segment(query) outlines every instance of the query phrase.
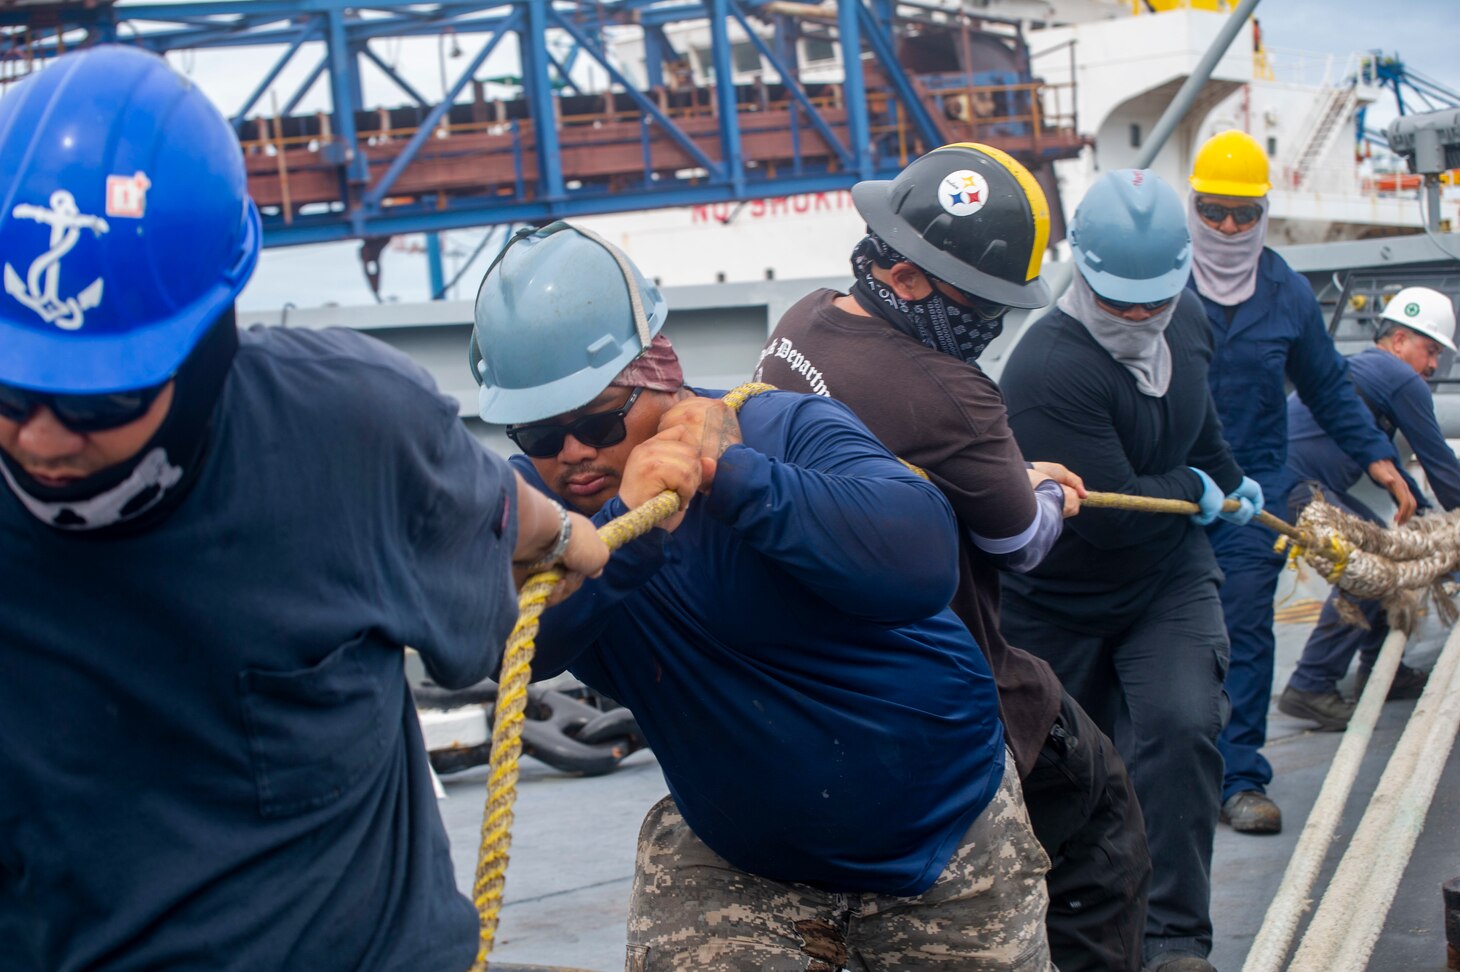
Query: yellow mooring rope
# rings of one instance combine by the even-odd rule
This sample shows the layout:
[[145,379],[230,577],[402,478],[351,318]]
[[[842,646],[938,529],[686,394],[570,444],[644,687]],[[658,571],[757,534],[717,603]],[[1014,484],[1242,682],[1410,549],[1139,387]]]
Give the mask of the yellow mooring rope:
[[[1091,491],[1081,502],[1082,508],[1118,509],[1133,511],[1192,515],[1202,511],[1196,502]],[[1303,541],[1307,536],[1297,528],[1264,511],[1254,516],[1254,521],[1294,540]],[[1229,512],[1239,509],[1240,503],[1235,500],[1225,500],[1223,510]]]
[[[472,972],[485,970],[498,926],[510,846],[523,725],[539,620],[551,592],[564,575],[554,568],[530,576],[519,593],[519,618],[505,646],[494,713],[487,795],[473,895],[480,920],[479,950]],[[600,527],[598,533],[611,551],[646,533],[679,510],[679,496],[667,490],[646,503]],[[749,383],[732,390],[722,400],[736,412],[749,398],[775,388],[761,383]]]
[[[1189,501],[1090,491],[1082,502],[1082,507],[1174,514],[1195,514],[1200,512],[1199,504]],[[1290,567],[1298,558],[1312,551],[1312,540],[1309,533],[1262,510],[1251,521],[1272,529],[1280,535],[1274,550],[1280,552],[1287,551]],[[1330,554],[1336,565],[1323,570],[1324,577],[1331,584],[1338,585],[1353,548],[1344,545],[1339,537],[1332,537]],[[1222,508],[1227,512],[1235,511],[1241,505],[1237,500],[1227,499]]]

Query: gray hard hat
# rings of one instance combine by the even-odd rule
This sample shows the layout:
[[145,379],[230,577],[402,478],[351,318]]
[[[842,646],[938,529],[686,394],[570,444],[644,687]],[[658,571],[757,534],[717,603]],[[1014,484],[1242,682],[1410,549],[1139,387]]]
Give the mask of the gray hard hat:
[[469,355],[474,376],[479,385],[479,414],[483,420],[501,425],[536,421],[576,409],[592,401],[652,340],[662,327],[668,311],[660,290],[616,247],[590,231],[559,221],[539,229],[518,231],[488,269],[476,297]]

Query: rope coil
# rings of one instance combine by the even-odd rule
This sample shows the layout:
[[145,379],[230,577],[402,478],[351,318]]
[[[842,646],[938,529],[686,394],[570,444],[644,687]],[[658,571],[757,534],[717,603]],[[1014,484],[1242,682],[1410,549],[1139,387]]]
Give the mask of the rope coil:
[[[1302,558],[1332,584],[1357,599],[1389,598],[1406,591],[1437,590],[1436,585],[1460,566],[1460,511],[1414,518],[1401,527],[1385,529],[1327,503],[1319,496],[1306,506],[1296,526],[1263,511],[1252,520],[1281,534],[1274,549],[1287,551],[1291,563]],[[1200,512],[1200,506],[1192,502],[1091,491],[1082,502],[1082,508],[1105,509],[1190,515]],[[1238,509],[1238,501],[1228,500],[1222,509],[1229,512]]]
[[1310,538],[1304,544],[1304,558],[1333,583],[1356,598],[1385,598],[1401,591],[1430,588],[1460,566],[1460,514],[1446,513],[1414,518],[1401,527],[1386,529],[1319,500],[1309,504],[1299,519],[1298,528]]

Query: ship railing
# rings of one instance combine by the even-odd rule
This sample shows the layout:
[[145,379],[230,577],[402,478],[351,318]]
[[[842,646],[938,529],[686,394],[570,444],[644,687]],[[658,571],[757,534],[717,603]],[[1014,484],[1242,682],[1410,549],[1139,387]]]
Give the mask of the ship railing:
[[[252,120],[256,134],[240,141],[245,154],[272,154],[281,149],[318,151],[335,140],[330,124],[331,116],[327,111],[316,115],[318,130],[304,134],[278,137],[270,134],[272,120],[264,115]],[[505,118],[466,122],[442,122],[436,126],[435,135],[439,138],[472,134],[502,135],[531,128],[531,120],[527,118]],[[560,128],[639,122],[648,117],[641,109],[607,109],[598,112],[557,115],[556,122]],[[376,127],[357,127],[357,139],[363,145],[382,145],[409,140],[419,130],[418,126],[380,125]],[[704,103],[662,108],[665,116],[676,121],[698,118],[709,118],[717,116],[717,106],[712,99]],[[825,95],[807,99],[819,110],[841,107],[841,97]],[[785,103],[778,102],[763,106],[748,102],[739,106],[741,114],[772,107],[781,108]]]
[[[1366,194],[1371,194],[1388,197],[1420,198],[1424,184],[1424,177],[1418,174],[1410,173],[1405,167],[1389,170],[1364,173],[1360,180]],[[1438,175],[1445,199],[1454,198],[1455,194],[1449,187],[1460,186],[1460,169],[1454,169]]]
[[[1048,100],[1044,101],[1043,108],[1046,118],[1057,118],[1056,126],[1061,127],[1066,119],[1071,130],[1078,131],[1077,96],[1076,80],[1077,76],[1077,52],[1078,42],[1074,37],[1065,42],[1031,53],[1029,59],[1030,63],[1062,53],[1066,55],[1066,63],[1058,70],[1063,70],[1065,80],[1044,82],[1045,87],[1041,94],[1042,99],[1052,98],[1053,104]],[[1046,73],[1048,69],[1041,67],[1040,74]],[[1068,98],[1068,105],[1065,104],[1064,98]]]
[[1344,195],[1359,195],[1361,188],[1358,170],[1351,160],[1330,161],[1308,168],[1306,172],[1300,173],[1295,165],[1287,164],[1274,168],[1270,176],[1274,188],[1297,191],[1338,193]]
[[1300,179],[1293,166],[1288,165],[1272,170],[1272,181],[1275,188],[1282,190],[1332,194],[1370,198],[1418,198],[1422,179],[1405,171],[1365,171],[1349,159],[1329,161],[1311,169]]
[[[950,86],[924,95],[958,137],[994,141],[1011,136],[1028,137],[1037,155],[1046,141],[1054,145],[1051,130],[1076,130],[1074,81],[1048,82],[1035,80],[1011,84]],[[303,151],[317,153],[335,141],[329,112],[321,112],[309,118],[307,133],[285,135],[280,120],[261,115],[249,121],[250,130],[241,142],[245,154],[273,156],[281,152]],[[868,113],[874,120],[871,134],[896,138],[900,165],[933,146],[922,146],[910,118],[891,91],[867,91]],[[509,119],[501,109],[505,102],[489,102],[486,109],[499,117],[469,121],[444,121],[436,127],[435,136],[440,139],[472,134],[505,135],[530,131],[530,119]],[[611,98],[604,98],[604,110],[556,116],[558,128],[646,123],[648,116],[639,108],[615,108]],[[357,124],[357,140],[363,146],[382,146],[412,138],[419,129],[415,126],[390,126],[385,112],[380,112],[381,124]],[[672,105],[660,98],[660,110],[673,122],[717,116],[719,104],[708,89],[705,97],[686,105]],[[794,104],[789,98],[771,99],[762,88],[760,94],[738,103],[737,114],[790,110]],[[829,85],[825,92],[807,97],[819,114],[844,109],[841,85]]]
[[[1301,194],[1306,193],[1338,199],[1358,199],[1388,201],[1401,201],[1405,204],[1400,211],[1404,219],[1419,220],[1423,182],[1421,177],[1410,173],[1402,167],[1377,170],[1343,161],[1334,161],[1312,170],[1302,180],[1295,180],[1290,167],[1274,168],[1271,175],[1274,188]],[[1460,186],[1460,169],[1440,177],[1447,206],[1460,199],[1460,192],[1450,187]]]
[[1355,79],[1362,85],[1376,84],[1376,68],[1373,54],[1361,52],[1338,54],[1280,47],[1268,47],[1264,49],[1270,80],[1313,87],[1329,87],[1344,84]]
[[997,142],[1001,139],[1013,137],[1029,139],[1029,149],[1035,157],[1040,156],[1046,144],[1054,146],[1053,132],[1059,131],[1077,132],[1075,106],[1075,85],[1073,81],[1049,82],[1035,80],[1012,84],[990,85],[949,85],[928,92],[927,99],[947,130],[960,140]]

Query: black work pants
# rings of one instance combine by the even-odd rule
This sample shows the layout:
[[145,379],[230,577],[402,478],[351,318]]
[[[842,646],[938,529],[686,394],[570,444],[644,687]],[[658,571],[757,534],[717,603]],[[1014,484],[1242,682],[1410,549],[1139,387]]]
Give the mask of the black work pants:
[[1129,749],[1122,739],[1121,753],[1136,789],[1155,868],[1148,897],[1145,957],[1148,962],[1165,955],[1206,956],[1211,950],[1210,875],[1213,840],[1219,812],[1223,763],[1216,742],[1227,715],[1223,684],[1228,662],[1228,644],[1218,592],[1218,574],[1203,564],[1190,571],[1175,570],[1163,580],[1144,610],[1115,635],[1098,635],[1063,628],[1024,612],[1020,600],[1005,600],[1000,627],[1008,641],[1047,660],[1065,686],[1109,737],[1125,709],[1129,726]]
[[1137,972],[1141,968],[1147,894],[1152,868],[1139,804],[1125,768],[1113,744],[1069,694],[1065,692],[1056,722],[1022,788],[1034,831],[1052,862],[1046,880],[1049,896],[1047,927],[1052,959],[1060,972]]

